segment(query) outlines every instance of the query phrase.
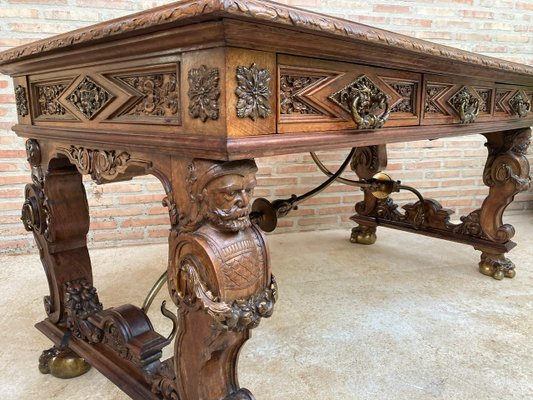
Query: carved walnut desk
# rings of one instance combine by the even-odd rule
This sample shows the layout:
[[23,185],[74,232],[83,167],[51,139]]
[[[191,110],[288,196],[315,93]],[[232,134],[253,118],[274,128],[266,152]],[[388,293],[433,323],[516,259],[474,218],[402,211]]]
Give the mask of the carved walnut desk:
[[[358,24],[259,0],[193,0],[179,2],[23,46],[0,54],[0,71],[14,78],[18,118],[15,133],[26,138],[33,183],[27,185],[21,220],[36,239],[51,291],[44,299],[47,317],[36,326],[58,346],[41,356],[41,369],[63,377],[82,374],[87,367],[77,353],[135,399],[230,400],[255,398],[249,391],[238,386],[236,367],[239,350],[261,318],[271,316],[277,296],[276,282],[271,273],[268,249],[263,232],[275,229],[277,220],[336,180],[364,190],[364,200],[357,204],[352,242],[373,244],[377,225],[469,244],[481,252],[480,271],[497,279],[514,276],[514,264],[504,255],[513,248],[513,227],[502,223],[502,214],[515,195],[529,186],[529,167],[526,155],[533,123],[533,68],[445,47]],[[93,286],[91,263],[86,245],[90,214],[81,178],[87,173],[100,185],[151,173],[162,182],[170,217],[169,268],[154,291],[166,281],[178,315],[163,307],[163,312],[176,323],[175,357],[161,361],[162,348],[172,341],[155,332],[144,310],[130,304],[104,309]],[[481,133],[487,137],[488,158],[482,179],[491,190],[482,207],[452,224],[449,210],[380,172],[386,168],[386,143],[440,138]],[[249,201],[255,187],[256,157],[343,148],[353,149],[338,171],[329,171],[312,152],[314,160],[326,175],[324,184],[308,193],[286,199]],[[420,200],[399,210],[389,194],[410,189]],[[361,180],[347,180],[340,175],[350,165]]]

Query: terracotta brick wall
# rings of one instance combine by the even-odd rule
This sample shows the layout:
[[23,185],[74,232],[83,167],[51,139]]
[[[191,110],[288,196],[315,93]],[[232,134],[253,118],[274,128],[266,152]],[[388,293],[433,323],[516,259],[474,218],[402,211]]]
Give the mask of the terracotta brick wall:
[[[285,0],[284,3],[311,9],[429,40],[523,63],[533,64],[533,0]],[[460,215],[478,207],[487,191],[480,180],[486,154],[481,135],[455,139],[416,142],[389,146],[389,171],[393,177],[422,190],[426,196],[441,199],[444,205],[455,210]],[[131,182],[99,186],[87,180],[86,185],[91,209],[92,225],[89,240],[94,247],[166,241],[167,221],[166,210],[160,205],[164,193],[156,178],[137,178]],[[0,0],[0,50],[37,39],[170,2],[165,1],[93,0]],[[22,229],[18,212],[23,201],[23,185],[30,180],[25,158],[23,141],[9,131],[16,118],[12,83],[7,76],[0,76],[0,252],[22,252],[34,249],[33,238]],[[311,200],[281,222],[281,231],[290,231],[344,227],[352,226],[348,218],[353,212],[353,204],[361,199],[360,192],[350,187],[334,185],[318,197]],[[302,193],[323,181],[324,177],[317,171],[308,155],[300,154],[257,160],[260,166],[258,195],[272,199]],[[518,196],[511,210],[533,210],[533,190]],[[322,157],[333,170],[339,164],[347,151],[322,153]],[[399,194],[397,199],[407,201],[413,198],[411,194]]]

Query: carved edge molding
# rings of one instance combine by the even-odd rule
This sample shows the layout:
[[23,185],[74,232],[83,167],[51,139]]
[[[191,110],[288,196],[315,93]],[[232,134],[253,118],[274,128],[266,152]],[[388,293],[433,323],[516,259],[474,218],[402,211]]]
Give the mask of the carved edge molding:
[[271,4],[256,0],[191,0],[183,3],[175,3],[136,15],[124,17],[75,31],[14,48],[0,54],[0,64],[8,64],[16,59],[109,37],[114,37],[130,32],[143,30],[193,18],[202,15],[216,14],[220,16],[251,17],[255,19],[317,31],[407,50],[420,54],[429,55],[525,74],[533,74],[533,68],[531,67],[476,54],[440,45],[339,19],[293,8],[279,4]]

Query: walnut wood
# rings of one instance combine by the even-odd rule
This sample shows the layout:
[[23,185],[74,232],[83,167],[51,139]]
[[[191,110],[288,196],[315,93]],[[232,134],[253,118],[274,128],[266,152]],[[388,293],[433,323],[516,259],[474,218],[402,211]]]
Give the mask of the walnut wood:
[[[533,68],[462,51],[351,22],[262,0],[186,0],[32,43],[0,53],[0,72],[13,76],[18,123],[13,130],[26,139],[33,183],[27,186],[22,218],[27,229],[33,231],[51,290],[45,301],[48,317],[36,326],[57,345],[70,333],[69,347],[87,360],[134,399],[229,400],[254,400],[253,394],[239,386],[236,368],[239,351],[261,319],[271,316],[278,290],[271,272],[267,244],[258,227],[249,223],[250,197],[255,186],[255,157],[358,147],[351,167],[365,180],[386,167],[385,144],[477,134],[487,136],[489,155],[483,178],[491,190],[482,207],[455,224],[450,222],[451,212],[432,199],[404,206],[403,214],[390,199],[375,199],[367,189],[353,219],[360,224],[354,235],[370,244],[379,225],[469,244],[481,251],[480,271],[499,279],[514,276],[514,265],[504,256],[513,246],[513,228],[502,223],[502,214],[515,195],[529,185],[529,165],[525,156],[533,120]],[[105,309],[92,282],[92,267],[85,242],[90,218],[81,175],[88,175],[100,185],[151,173],[162,183],[170,218],[168,286],[178,314],[171,318],[178,323],[175,356],[165,361],[160,358],[168,340],[156,332],[142,310],[131,304]]]

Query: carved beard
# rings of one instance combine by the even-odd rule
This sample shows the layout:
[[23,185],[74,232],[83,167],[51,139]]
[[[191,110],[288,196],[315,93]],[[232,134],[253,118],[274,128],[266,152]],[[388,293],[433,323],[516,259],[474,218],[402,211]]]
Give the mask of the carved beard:
[[251,211],[251,206],[241,207],[236,205],[229,209],[215,209],[208,211],[207,218],[212,225],[222,231],[237,232],[247,228],[251,226],[251,222],[249,218],[249,215]]

